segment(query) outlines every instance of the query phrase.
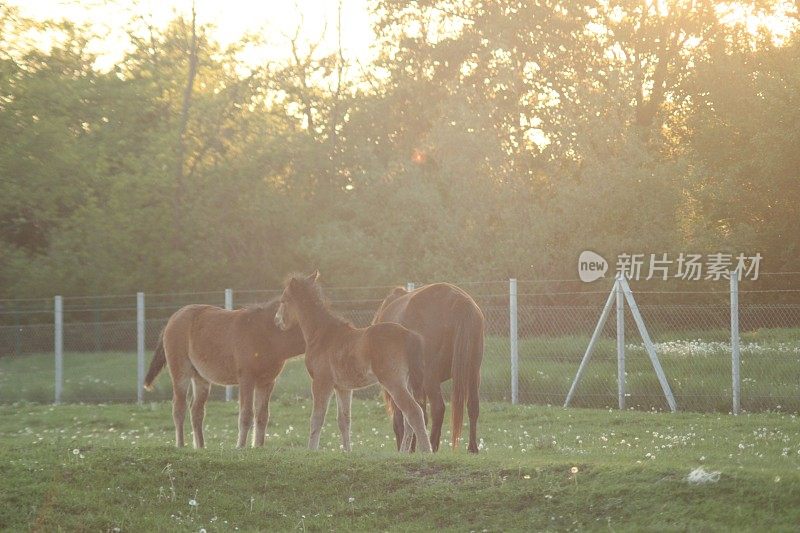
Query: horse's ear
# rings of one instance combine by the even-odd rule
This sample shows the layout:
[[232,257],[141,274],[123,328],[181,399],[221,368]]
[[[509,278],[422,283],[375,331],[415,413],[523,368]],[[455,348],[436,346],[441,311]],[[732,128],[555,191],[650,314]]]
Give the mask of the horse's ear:
[[293,277],[291,277],[288,282],[287,287],[291,289],[295,287],[297,283],[297,279]]
[[308,281],[315,282],[317,281],[319,277],[319,273],[318,269],[315,269],[315,270],[308,278],[307,277]]

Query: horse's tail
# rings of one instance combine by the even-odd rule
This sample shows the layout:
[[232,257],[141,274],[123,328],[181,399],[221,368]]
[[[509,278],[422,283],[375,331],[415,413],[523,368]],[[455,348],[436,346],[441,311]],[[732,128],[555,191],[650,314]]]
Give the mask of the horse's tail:
[[424,341],[421,335],[413,331],[409,330],[406,337],[406,350],[408,358],[409,370],[409,383],[410,391],[412,395],[418,403],[422,404],[424,400]]
[[479,401],[480,370],[484,348],[484,322],[481,312],[469,301],[462,301],[455,305],[453,316],[453,322],[457,325],[454,332],[452,362],[451,372],[453,381],[451,403],[452,429],[452,445],[453,449],[458,447],[462,429],[464,405],[466,401],[475,402]]
[[163,341],[163,330],[159,337],[159,341],[154,353],[148,372],[144,381],[144,388],[149,391],[152,391],[153,387],[153,382],[165,365],[166,363],[166,359]]

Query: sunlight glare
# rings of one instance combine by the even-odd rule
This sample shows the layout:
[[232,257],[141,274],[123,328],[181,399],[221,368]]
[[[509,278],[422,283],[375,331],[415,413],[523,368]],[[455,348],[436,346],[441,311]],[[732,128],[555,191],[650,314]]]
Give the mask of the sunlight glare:
[[[264,43],[260,45],[247,47],[239,57],[245,64],[256,65],[271,61],[281,61],[291,56],[289,42],[299,28],[298,42],[305,51],[311,43],[319,43],[317,55],[333,54],[337,48],[337,37],[338,2],[319,2],[312,0],[271,0],[267,2],[253,2],[246,0],[228,0],[224,2],[213,0],[196,0],[197,23],[212,26],[211,34],[225,47],[237,42],[248,33],[260,37]],[[98,55],[97,68],[108,68],[121,59],[130,45],[125,31],[131,20],[135,19],[162,28],[177,16],[190,17],[192,3],[187,0],[123,0],[115,1],[47,0],[12,0],[8,3],[17,6],[23,15],[37,20],[62,19],[90,26],[101,38],[89,49]],[[371,58],[370,47],[374,40],[370,22],[367,0],[342,0],[342,22],[341,43],[345,60],[367,64]],[[47,47],[53,40],[41,35],[36,41],[38,46]]]

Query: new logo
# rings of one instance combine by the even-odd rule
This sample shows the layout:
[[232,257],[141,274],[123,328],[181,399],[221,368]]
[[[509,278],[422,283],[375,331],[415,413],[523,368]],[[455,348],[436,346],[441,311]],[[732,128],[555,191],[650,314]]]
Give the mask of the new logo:
[[591,282],[603,277],[608,269],[608,263],[603,257],[596,253],[588,250],[581,253],[578,260],[578,270],[581,281],[586,282]]

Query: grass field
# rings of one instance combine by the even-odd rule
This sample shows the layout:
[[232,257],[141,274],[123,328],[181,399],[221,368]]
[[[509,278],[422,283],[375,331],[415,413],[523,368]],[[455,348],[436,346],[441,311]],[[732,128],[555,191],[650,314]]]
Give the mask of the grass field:
[[[663,333],[655,336],[660,359],[675,395],[679,410],[728,412],[731,407],[731,370],[728,332],[720,329],[675,333]],[[800,329],[785,328],[753,331],[742,333],[742,407],[749,411],[779,410],[800,413]],[[581,336],[524,337],[520,341],[520,402],[559,405],[563,403],[589,339]],[[64,382],[63,402],[131,401],[136,399],[136,355],[128,352],[112,353],[66,353],[64,357]],[[54,366],[52,354],[0,357],[0,402],[26,401],[48,403],[53,399]],[[574,400],[574,406],[603,408],[617,405],[615,339],[603,338],[600,342]],[[638,338],[629,335],[627,339],[627,379],[628,405],[641,409],[666,409],[666,403],[648,358]],[[491,401],[507,401],[510,397],[510,372],[508,338],[491,336],[487,340],[482,372],[482,398]],[[302,359],[290,361],[280,379],[275,394],[306,399],[310,394],[310,386]],[[148,400],[171,399],[171,387],[165,371],[156,383],[156,391],[147,395]],[[376,389],[360,393],[361,398],[376,397]],[[216,387],[214,398],[222,399],[222,390]]]
[[[381,404],[373,399],[353,402],[353,453],[340,452],[333,408],[324,427],[321,452],[305,451],[310,402],[285,395],[273,404],[267,447],[235,451],[236,407],[233,403],[211,402],[206,421],[207,450],[175,449],[169,403],[95,405],[36,406],[22,403],[0,407],[0,528],[5,530],[158,531],[223,531],[431,530],[478,531],[611,530],[796,531],[800,522],[800,423],[795,415],[772,413],[740,416],[551,408],[484,403],[480,431],[482,452],[477,456],[446,450],[434,456],[403,456],[393,451],[393,438]],[[693,485],[686,478],[698,466],[720,474],[717,482]]]

